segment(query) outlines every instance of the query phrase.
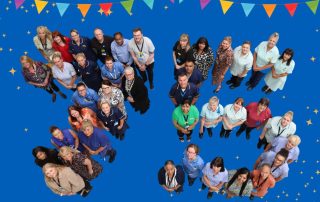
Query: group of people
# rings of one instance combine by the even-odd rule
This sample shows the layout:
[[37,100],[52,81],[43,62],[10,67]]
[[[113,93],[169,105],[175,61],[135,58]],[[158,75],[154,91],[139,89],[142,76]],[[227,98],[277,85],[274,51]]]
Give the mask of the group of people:
[[[250,49],[251,45],[251,41],[245,41],[234,49],[232,47],[232,38],[229,36],[223,38],[216,51],[216,56],[214,60],[214,53],[208,42],[207,38],[203,37],[200,37],[195,44],[191,46],[188,34],[181,34],[180,38],[175,44],[173,48],[174,78],[179,80],[179,75],[184,74],[189,78],[189,82],[194,84],[198,88],[202,82],[208,78],[209,70],[213,64],[212,77],[212,84],[217,86],[213,92],[218,93],[221,89],[224,78],[229,68],[232,76],[226,83],[232,89],[240,86],[242,81],[247,75],[248,71],[252,69],[252,73],[250,79],[246,82],[247,90],[251,90],[256,87],[262,78],[264,77],[265,85],[261,90],[267,94],[269,94],[279,89],[283,89],[288,75],[292,73],[296,62],[293,61],[294,51],[290,48],[286,48],[279,56],[279,51],[276,45],[279,39],[279,34],[275,32],[269,37],[268,41],[261,42],[255,49],[253,55]],[[267,74],[265,69],[272,69]]]
[[[92,156],[98,155],[103,159],[109,158],[109,163],[114,162],[117,152],[111,145],[110,141],[105,132],[106,131],[120,140],[124,139],[126,131],[129,127],[127,123],[128,116],[125,104],[126,99],[135,110],[143,114],[149,109],[150,103],[148,96],[148,90],[144,83],[149,79],[150,89],[154,89],[153,78],[154,54],[155,47],[149,37],[144,37],[140,28],[133,29],[133,36],[131,40],[125,39],[121,32],[116,32],[113,37],[104,35],[102,29],[96,28],[92,39],[80,35],[78,31],[73,28],[70,32],[71,38],[63,35],[58,31],[51,32],[46,26],[38,26],[37,35],[33,38],[35,46],[43,56],[46,62],[35,61],[28,56],[21,56],[22,73],[27,83],[45,90],[52,95],[52,101],[56,102],[56,93],[66,100],[67,96],[61,92],[55,81],[65,88],[74,91],[71,98],[73,105],[68,107],[68,121],[71,128],[61,129],[56,126],[51,126],[49,130],[51,134],[51,142],[55,149],[39,146],[35,147],[32,151],[36,164],[42,168],[47,186],[55,193],[61,196],[79,194],[84,197],[88,195],[92,188],[89,181],[95,178],[102,172],[103,168]],[[138,77],[137,72],[139,72],[142,78]]]
[[167,160],[158,172],[158,180],[160,185],[173,196],[173,192],[180,193],[182,192],[186,177],[187,177],[188,185],[192,186],[197,179],[201,180],[202,184],[198,191],[200,192],[208,188],[207,197],[209,199],[213,198],[213,193],[222,194],[226,194],[227,199],[228,198],[248,196],[252,201],[256,197],[263,197],[268,193],[268,189],[275,187],[276,183],[277,182],[287,177],[289,172],[289,164],[298,159],[299,153],[300,151],[298,147],[301,141],[300,136],[292,134],[287,137],[277,137],[270,143],[266,147],[263,153],[258,157],[251,170],[245,166],[237,169],[227,170],[224,160],[221,156],[217,156],[211,161],[205,163],[201,156],[199,155],[200,149],[196,144],[189,144],[185,150],[180,165],[175,164],[172,160]]

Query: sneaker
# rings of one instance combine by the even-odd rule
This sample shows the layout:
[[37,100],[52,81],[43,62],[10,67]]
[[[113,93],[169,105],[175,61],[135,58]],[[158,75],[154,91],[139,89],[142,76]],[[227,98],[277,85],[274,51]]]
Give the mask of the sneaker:
[[116,150],[113,149],[111,152],[109,159],[109,161],[107,162],[112,163],[114,161],[117,153]]
[[208,133],[209,137],[212,137],[213,134],[211,129],[212,128],[208,129]]
[[225,83],[228,85],[232,84],[232,82],[233,81],[229,80]]
[[241,132],[237,131],[236,133],[236,137],[239,137],[241,134]]
[[150,84],[150,90],[153,90],[154,89],[154,85],[152,84]]
[[202,139],[204,134],[205,133],[200,133],[199,131],[199,138]]
[[125,135],[124,134],[120,134],[119,138],[120,136],[120,141],[122,141],[123,140]]
[[251,85],[250,84],[250,81],[248,81],[244,84],[247,86]]
[[249,198],[250,200],[254,200],[254,196],[252,194]]
[[250,134],[248,132],[246,135],[246,139],[249,140],[250,138]]
[[230,134],[231,133],[226,133],[225,136],[225,138],[229,138]]
[[183,143],[184,141],[184,139],[180,139],[180,142]]
[[236,88],[234,85],[230,85],[229,88],[232,89]]
[[52,102],[55,102],[56,100],[56,94],[54,93],[52,93]]
[[213,192],[208,192],[207,197],[207,199],[211,199],[213,196]]
[[267,90],[268,86],[266,85],[261,89],[263,92]]
[[187,142],[190,142],[191,141],[191,137],[188,137],[187,140]]
[[224,133],[222,132],[220,132],[220,138],[223,138],[224,137]]

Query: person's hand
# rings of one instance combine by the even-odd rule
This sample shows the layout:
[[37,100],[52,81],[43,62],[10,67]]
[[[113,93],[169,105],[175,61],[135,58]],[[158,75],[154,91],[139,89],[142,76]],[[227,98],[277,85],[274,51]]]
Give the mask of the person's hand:
[[107,127],[103,127],[105,128],[105,130],[109,131],[111,130]]
[[90,169],[89,172],[90,175],[94,174],[93,173],[93,169]]
[[180,69],[182,67],[180,65],[176,64],[175,67],[176,69]]
[[209,189],[210,192],[216,192],[220,190],[216,187],[214,185],[213,187],[212,185]]
[[260,67],[259,67],[255,65],[254,67],[253,65],[253,70],[255,71],[259,71],[260,69]]
[[126,98],[128,99],[127,100],[130,102],[134,102],[134,99],[130,96]]
[[145,71],[146,69],[146,68],[145,64],[143,64],[139,66],[140,71]]
[[264,137],[262,134],[261,134],[259,137],[261,141]]
[[277,74],[275,74],[271,76],[275,79],[278,79],[279,77],[279,75]]
[[220,78],[222,81],[224,79],[224,75],[221,75]]
[[199,132],[199,133],[203,133],[203,127],[200,127]]
[[120,126],[120,125],[116,128],[119,130],[121,130],[123,126]]

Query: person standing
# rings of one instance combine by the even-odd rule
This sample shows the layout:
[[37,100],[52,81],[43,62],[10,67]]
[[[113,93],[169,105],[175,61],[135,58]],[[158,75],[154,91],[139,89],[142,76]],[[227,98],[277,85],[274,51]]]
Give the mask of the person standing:
[[114,39],[110,36],[104,35],[103,31],[100,28],[96,28],[94,31],[94,36],[91,40],[90,44],[93,51],[99,60],[103,63],[104,63],[107,56],[112,58],[111,48],[111,44],[113,40]]

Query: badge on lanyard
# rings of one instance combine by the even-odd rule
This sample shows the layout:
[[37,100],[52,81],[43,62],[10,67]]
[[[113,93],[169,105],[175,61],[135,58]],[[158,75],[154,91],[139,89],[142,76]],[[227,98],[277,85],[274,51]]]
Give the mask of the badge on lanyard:
[[106,56],[107,54],[106,55],[106,50],[105,49],[101,49],[101,54],[102,56]]

